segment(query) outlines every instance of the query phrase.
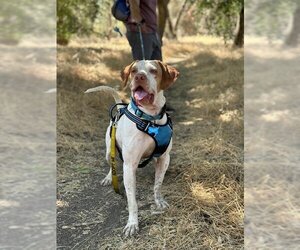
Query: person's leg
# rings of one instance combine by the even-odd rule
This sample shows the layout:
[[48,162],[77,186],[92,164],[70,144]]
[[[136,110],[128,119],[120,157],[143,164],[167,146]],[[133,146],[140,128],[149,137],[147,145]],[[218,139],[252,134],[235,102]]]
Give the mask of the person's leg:
[[[141,43],[140,37],[138,32],[129,32],[129,30],[126,34],[126,36],[131,47],[132,52],[133,60],[142,60],[143,58]],[[144,47],[145,58],[146,60],[150,60],[153,52],[153,47],[152,43],[151,34],[142,34],[143,41]]]
[[153,50],[152,57],[151,55],[151,60],[158,60],[162,61],[162,55],[161,48],[157,46],[155,46]]
[[161,49],[162,45],[159,38],[158,39],[158,34],[152,34],[153,48],[152,54],[151,56],[151,60],[161,60],[162,62],[162,53]]

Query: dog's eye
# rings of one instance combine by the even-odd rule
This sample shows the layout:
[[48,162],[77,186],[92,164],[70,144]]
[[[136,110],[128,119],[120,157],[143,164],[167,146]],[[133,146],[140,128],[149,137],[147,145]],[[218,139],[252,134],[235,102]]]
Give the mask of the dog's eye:
[[156,75],[157,74],[157,70],[155,69],[150,69],[150,73]]
[[131,73],[135,74],[136,72],[137,74],[137,69],[135,68],[134,67],[131,71]]

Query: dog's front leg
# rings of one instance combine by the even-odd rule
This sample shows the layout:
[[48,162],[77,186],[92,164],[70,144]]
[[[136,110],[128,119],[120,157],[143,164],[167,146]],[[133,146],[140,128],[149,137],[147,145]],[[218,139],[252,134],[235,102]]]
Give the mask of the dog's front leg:
[[127,197],[129,214],[128,222],[123,231],[125,234],[125,236],[130,236],[134,234],[139,231],[138,224],[138,208],[136,198],[136,172],[138,165],[137,163],[131,161],[127,161],[124,159],[123,169],[124,183],[125,188]]
[[155,170],[155,177],[154,192],[154,196],[155,202],[157,206],[159,209],[163,209],[169,206],[170,205],[166,202],[161,194],[161,188],[164,177],[170,161],[170,157],[169,152],[166,152],[166,154],[158,158],[156,163]]

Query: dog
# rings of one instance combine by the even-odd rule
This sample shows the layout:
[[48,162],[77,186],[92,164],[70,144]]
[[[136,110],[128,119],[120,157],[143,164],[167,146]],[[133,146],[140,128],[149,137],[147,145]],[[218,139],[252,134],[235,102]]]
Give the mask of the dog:
[[[122,87],[124,89],[129,86],[131,91],[131,102],[126,109],[127,115],[122,115],[117,123],[116,143],[122,153],[123,161],[123,179],[127,198],[129,214],[128,221],[123,231],[126,236],[130,236],[138,232],[139,228],[138,223],[138,208],[136,198],[136,171],[141,160],[150,157],[154,155],[155,165],[154,199],[156,204],[159,209],[164,209],[169,206],[161,194],[161,188],[164,177],[170,161],[170,153],[172,146],[172,134],[167,126],[169,118],[165,112],[165,108],[166,99],[164,95],[164,91],[174,84],[179,75],[178,69],[157,60],[142,60],[133,62],[121,71]],[[153,131],[155,128],[168,130],[166,135],[159,135],[156,139],[140,129],[134,121],[137,116],[140,120],[150,118]],[[112,95],[116,103],[122,102],[117,92],[112,88],[105,86],[100,86],[86,91],[86,93],[97,91]],[[106,159],[110,163],[110,134],[112,121],[106,131]],[[112,169],[101,182],[104,186],[112,184]],[[139,114],[137,115],[137,109]]]

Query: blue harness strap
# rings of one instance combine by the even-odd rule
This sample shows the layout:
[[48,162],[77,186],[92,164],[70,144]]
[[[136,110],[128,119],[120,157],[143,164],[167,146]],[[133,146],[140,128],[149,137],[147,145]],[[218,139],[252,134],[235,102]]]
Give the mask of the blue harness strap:
[[[172,122],[170,116],[166,113],[164,107],[162,111],[158,116],[160,120],[163,116],[165,112],[167,117],[167,122],[163,125],[159,125],[155,124],[150,120],[142,119],[150,116],[146,118],[154,117],[152,116],[148,115],[141,111],[135,104],[133,100],[131,100],[131,107],[135,106],[133,109],[136,115],[135,115],[129,111],[127,105],[123,104],[119,104],[113,105],[110,111],[110,115],[113,121],[116,118],[112,114],[113,109],[118,105],[123,105],[124,107],[119,109],[119,114],[118,119],[120,119],[122,115],[126,114],[126,117],[136,124],[136,128],[150,136],[154,140],[155,144],[155,149],[150,157],[139,164],[139,168],[145,167],[154,157],[159,157],[164,154],[168,147],[172,138],[173,130]],[[122,153],[120,149],[116,143],[117,149],[119,153],[121,159],[123,162]],[[141,118],[137,116],[137,113],[140,114]]]
[[136,116],[140,117],[141,119],[149,121],[158,120],[162,119],[164,115],[166,112],[166,105],[164,105],[160,113],[156,115],[152,116],[145,113],[139,109],[134,99],[132,97],[131,100],[130,105],[134,112]]
[[141,131],[147,134],[154,139],[156,145],[153,153],[153,157],[160,157],[167,149],[170,143],[172,137],[173,131],[172,122],[170,117],[167,113],[167,120],[166,124],[162,125],[157,125],[150,121],[143,120],[136,116],[131,113],[127,108],[123,108],[122,112],[124,112],[127,117],[136,124],[136,127]]

